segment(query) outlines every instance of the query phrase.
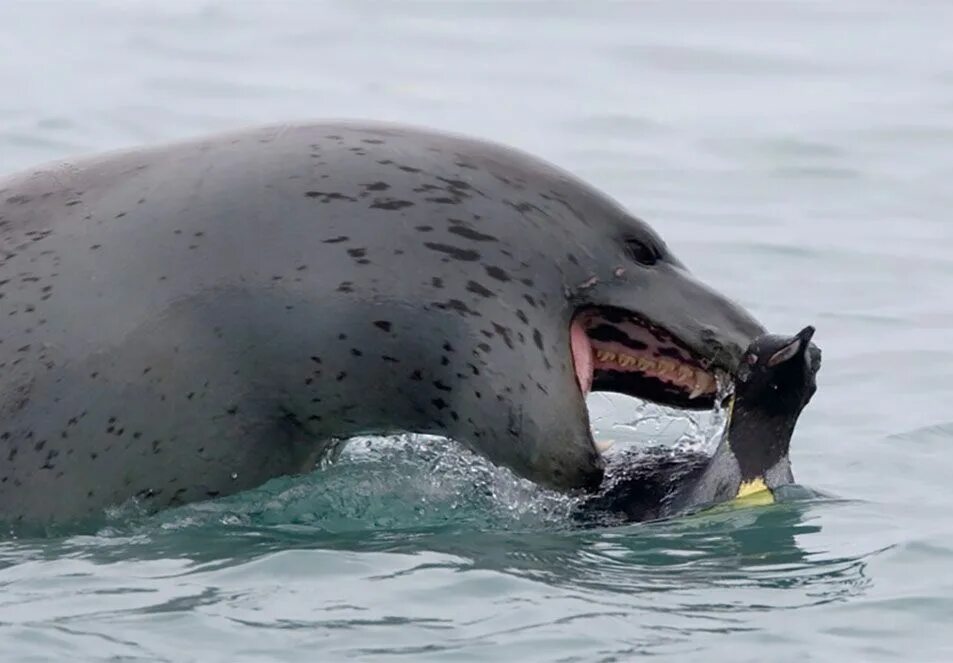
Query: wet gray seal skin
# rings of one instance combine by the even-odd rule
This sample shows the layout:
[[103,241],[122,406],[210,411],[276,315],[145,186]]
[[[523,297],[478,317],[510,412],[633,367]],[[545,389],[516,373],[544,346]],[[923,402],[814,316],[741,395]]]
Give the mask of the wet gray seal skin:
[[811,341],[815,328],[808,327],[791,337],[766,334],[756,339],[748,349],[736,378],[735,390],[727,433],[712,456],[696,452],[678,453],[664,447],[620,454],[609,463],[603,490],[584,502],[576,515],[583,522],[603,524],[664,518],[739,498],[750,498],[760,504],[772,503],[775,489],[794,482],[789,459],[790,441],[798,418],[816,391],[816,375],[820,368],[821,352]]
[[624,392],[683,407],[712,407],[717,373],[734,371],[747,344],[763,330],[745,311],[694,279],[653,230],[603,195],[562,170],[520,152],[472,139],[401,126],[339,122],[266,128],[51,165],[0,179],[0,520],[61,521],[80,518],[132,497],[155,508],[237,492],[276,476],[309,470],[334,440],[358,434],[406,431],[447,435],[530,479],[561,490],[599,485],[603,465],[590,437],[584,394],[590,387]]

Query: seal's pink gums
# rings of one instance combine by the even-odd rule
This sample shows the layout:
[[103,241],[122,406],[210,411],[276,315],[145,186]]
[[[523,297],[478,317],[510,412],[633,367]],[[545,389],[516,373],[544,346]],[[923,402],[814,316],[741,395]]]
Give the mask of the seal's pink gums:
[[592,386],[594,365],[592,351],[592,347],[583,325],[577,318],[571,323],[570,334],[571,348],[576,377],[580,388],[584,396],[588,395]]

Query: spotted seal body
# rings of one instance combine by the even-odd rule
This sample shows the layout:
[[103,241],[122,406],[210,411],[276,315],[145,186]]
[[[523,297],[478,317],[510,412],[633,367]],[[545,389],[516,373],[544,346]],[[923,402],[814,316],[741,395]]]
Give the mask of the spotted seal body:
[[477,140],[401,126],[338,122],[264,128],[40,167],[0,181],[0,520],[64,520],[81,517],[133,497],[155,508],[237,492],[279,475],[309,470],[333,441],[357,434],[404,431],[444,434],[540,483],[562,489],[598,485],[603,466],[590,437],[584,395],[591,388],[624,392],[683,407],[711,407],[716,374],[733,372],[760,325],[739,307],[694,279],[653,230],[597,191],[554,166],[519,152]]

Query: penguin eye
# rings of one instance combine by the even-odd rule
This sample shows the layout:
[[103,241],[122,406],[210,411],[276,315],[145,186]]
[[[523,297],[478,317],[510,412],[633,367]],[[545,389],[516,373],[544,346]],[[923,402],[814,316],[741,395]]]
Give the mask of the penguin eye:
[[659,252],[653,247],[646,243],[634,238],[625,239],[625,249],[628,256],[636,262],[643,265],[650,266],[656,264],[660,257]]

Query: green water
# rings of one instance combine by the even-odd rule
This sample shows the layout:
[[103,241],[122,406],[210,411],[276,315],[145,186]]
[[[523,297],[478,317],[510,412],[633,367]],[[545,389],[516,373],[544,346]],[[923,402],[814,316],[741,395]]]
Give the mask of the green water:
[[[344,659],[610,661],[662,654],[675,660],[876,661],[953,659],[953,533],[951,476],[953,341],[953,188],[953,4],[894,0],[596,3],[164,2],[60,1],[0,2],[0,172],[13,171],[48,159],[265,122],[326,117],[367,117],[435,126],[503,141],[548,158],[589,180],[651,222],[700,278],[739,300],[772,329],[788,334],[814,323],[824,356],[817,395],[802,417],[791,448],[795,476],[809,491],[773,507],[732,510],[659,524],[584,530],[572,526],[570,503],[434,441],[406,439],[351,446],[339,463],[306,478],[277,480],[251,493],[148,517],[127,504],[76,531],[9,536],[0,541],[0,660],[285,661]],[[600,433],[629,443],[677,433],[678,429],[634,422],[646,413],[626,400],[596,398],[592,405]]]

